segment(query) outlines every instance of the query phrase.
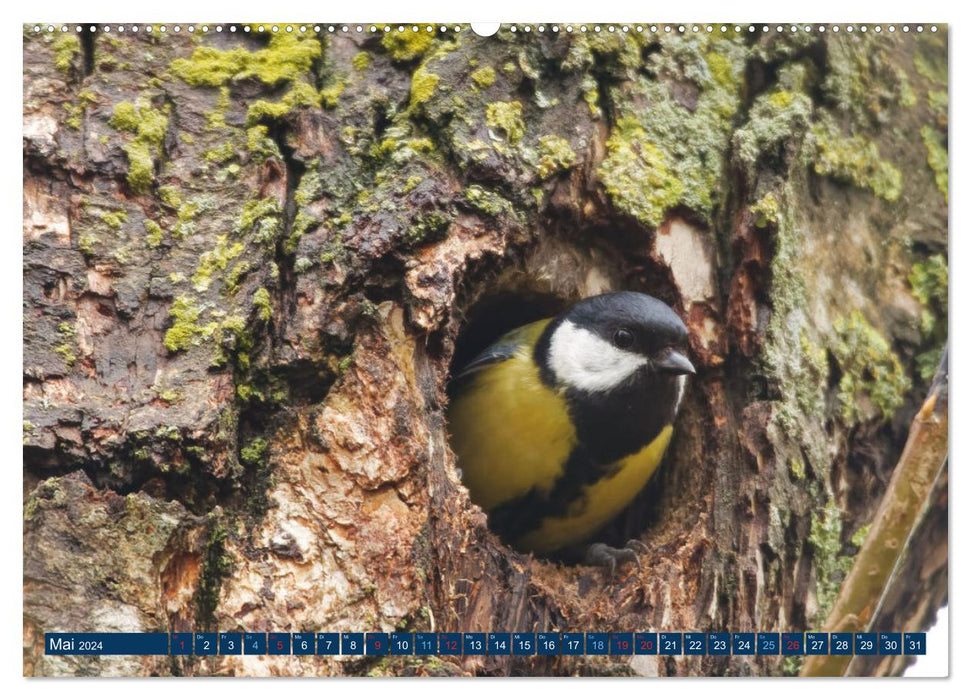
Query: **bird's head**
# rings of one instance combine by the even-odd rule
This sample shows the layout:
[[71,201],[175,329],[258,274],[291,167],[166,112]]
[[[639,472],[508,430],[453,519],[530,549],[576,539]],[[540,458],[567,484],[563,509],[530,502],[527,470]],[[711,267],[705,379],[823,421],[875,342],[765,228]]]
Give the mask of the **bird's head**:
[[656,298],[638,292],[613,292],[585,299],[566,310],[552,321],[537,346],[536,357],[546,380],[559,387],[589,394],[609,393],[640,378],[677,380],[680,375],[695,374],[695,369],[684,353],[687,342],[687,328],[671,308]]

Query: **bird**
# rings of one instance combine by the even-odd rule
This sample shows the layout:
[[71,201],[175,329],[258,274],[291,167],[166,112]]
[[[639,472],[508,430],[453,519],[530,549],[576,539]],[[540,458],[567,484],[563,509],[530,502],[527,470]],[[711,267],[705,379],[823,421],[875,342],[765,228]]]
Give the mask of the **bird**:
[[631,544],[621,549],[590,541],[601,528],[623,511],[653,476],[669,444],[688,376],[696,373],[686,354],[688,331],[675,311],[654,296],[632,291],[616,291],[582,299],[554,317],[542,319],[507,332],[454,373],[446,417],[451,444],[462,479],[473,501],[487,513],[489,528],[516,550],[546,556],[588,544],[586,563],[608,565],[612,572],[618,562],[637,558]]

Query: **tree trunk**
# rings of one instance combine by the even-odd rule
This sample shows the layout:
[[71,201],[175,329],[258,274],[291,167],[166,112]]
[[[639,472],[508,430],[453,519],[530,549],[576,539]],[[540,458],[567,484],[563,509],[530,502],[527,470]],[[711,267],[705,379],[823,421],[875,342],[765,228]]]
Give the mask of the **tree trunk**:
[[[30,675],[538,674],[775,675],[797,672],[800,657],[47,657],[42,650],[46,631],[796,631],[820,628],[880,503],[947,336],[947,33],[719,31],[566,30],[477,36],[468,29],[356,32],[244,28],[174,33],[168,32],[24,32],[24,673]],[[460,482],[444,421],[450,368],[511,327],[542,317],[580,298],[612,289],[643,290],[669,303],[689,325],[693,378],[659,476],[601,539],[615,544],[638,536],[651,552],[610,578],[598,569],[538,559],[502,546]],[[906,570],[882,608],[881,629],[925,630],[947,597],[946,471],[906,552]],[[905,659],[858,672],[900,673]]]

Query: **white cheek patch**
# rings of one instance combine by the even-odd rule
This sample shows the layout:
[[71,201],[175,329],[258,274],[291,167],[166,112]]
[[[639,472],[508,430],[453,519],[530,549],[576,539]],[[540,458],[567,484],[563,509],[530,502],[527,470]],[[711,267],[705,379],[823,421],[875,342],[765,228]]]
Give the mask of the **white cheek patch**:
[[552,334],[548,358],[549,365],[559,383],[588,392],[600,392],[607,391],[624,383],[638,370],[647,364],[646,358],[633,352],[620,349],[593,333],[566,320]]

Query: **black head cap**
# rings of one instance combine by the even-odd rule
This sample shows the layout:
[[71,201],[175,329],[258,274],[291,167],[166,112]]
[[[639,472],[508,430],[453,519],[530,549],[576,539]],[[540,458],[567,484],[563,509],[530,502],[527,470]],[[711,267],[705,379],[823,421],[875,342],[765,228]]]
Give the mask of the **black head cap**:
[[683,347],[687,340],[688,332],[683,322],[668,305],[656,298],[639,292],[622,291],[603,294],[582,300],[562,314],[562,318],[588,330],[613,343],[617,340],[627,344],[628,340],[624,335],[617,339],[618,330],[630,332],[634,338],[625,348],[650,357],[666,347]]

